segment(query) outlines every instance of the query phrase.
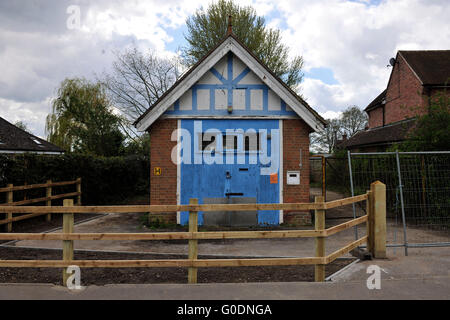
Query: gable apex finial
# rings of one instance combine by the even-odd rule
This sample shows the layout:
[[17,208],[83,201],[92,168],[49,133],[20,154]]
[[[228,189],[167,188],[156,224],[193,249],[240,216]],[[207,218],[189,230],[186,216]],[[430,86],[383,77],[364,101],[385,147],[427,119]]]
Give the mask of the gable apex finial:
[[227,35],[229,35],[233,33],[232,30],[232,15],[229,15],[228,18],[228,22]]

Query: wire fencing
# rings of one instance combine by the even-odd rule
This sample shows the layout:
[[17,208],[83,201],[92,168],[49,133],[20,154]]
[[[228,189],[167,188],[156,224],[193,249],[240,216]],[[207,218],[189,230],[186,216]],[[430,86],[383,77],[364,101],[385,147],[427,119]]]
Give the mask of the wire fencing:
[[406,255],[408,247],[450,246],[450,152],[396,152],[374,153],[349,153],[348,156],[350,176],[350,184],[353,196],[365,193],[369,181],[379,180],[386,184],[387,226],[388,230],[387,236],[388,246],[395,247],[404,246]]

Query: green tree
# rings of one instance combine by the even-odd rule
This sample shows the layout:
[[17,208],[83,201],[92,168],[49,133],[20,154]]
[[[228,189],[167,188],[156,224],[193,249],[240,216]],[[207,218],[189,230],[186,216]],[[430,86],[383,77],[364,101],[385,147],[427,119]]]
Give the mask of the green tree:
[[397,149],[403,151],[446,151],[450,150],[450,94],[445,91],[429,99],[428,113],[418,116],[415,125],[407,135],[406,141],[399,145],[391,147],[391,149]]
[[57,92],[57,96],[52,103],[52,112],[47,116],[46,125],[46,132],[49,141],[69,151],[102,156],[113,156],[118,155],[122,147],[124,140],[124,136],[120,129],[122,121],[121,117],[114,114],[112,106],[106,95],[104,86],[100,83],[92,83],[85,79],[76,78],[74,79],[65,79],[61,84]]
[[186,63],[191,66],[196,62],[218,43],[221,41],[226,34],[228,23],[228,15],[232,16],[233,33],[270,69],[286,83],[291,88],[296,89],[298,84],[302,81],[303,74],[301,70],[303,66],[303,57],[297,56],[289,61],[289,50],[282,42],[280,31],[266,27],[264,17],[257,16],[255,9],[250,6],[240,6],[231,0],[219,0],[218,2],[210,4],[206,10],[202,8],[198,10],[190,17],[186,21],[188,31],[185,37],[189,45],[181,50]]

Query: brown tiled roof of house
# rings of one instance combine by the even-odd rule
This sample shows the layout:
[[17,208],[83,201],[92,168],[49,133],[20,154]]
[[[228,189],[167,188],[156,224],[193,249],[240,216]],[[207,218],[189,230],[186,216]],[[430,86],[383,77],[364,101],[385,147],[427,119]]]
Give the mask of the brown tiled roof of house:
[[0,117],[0,153],[5,152],[24,152],[55,153],[63,153],[64,150],[53,144],[48,142],[25,131],[10,123],[4,119]]
[[402,50],[398,52],[404,57],[408,64],[418,76],[424,86],[441,86],[445,85],[450,86],[450,50],[433,50],[411,51],[404,51]]
[[405,140],[407,133],[414,127],[415,123],[415,119],[409,119],[403,121],[392,124],[382,127],[373,128],[368,130],[359,132],[352,137],[346,140],[339,144],[339,148],[345,148],[358,147],[372,145],[393,144],[391,143],[399,142]]

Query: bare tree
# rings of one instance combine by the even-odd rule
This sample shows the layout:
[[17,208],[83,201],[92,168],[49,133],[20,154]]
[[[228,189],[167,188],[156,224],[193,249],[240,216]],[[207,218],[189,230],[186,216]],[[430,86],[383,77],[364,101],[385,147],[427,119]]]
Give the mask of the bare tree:
[[113,68],[111,74],[105,74],[103,81],[107,88],[114,104],[128,119],[130,123],[132,122],[142,114],[170,88],[180,76],[180,64],[177,58],[169,59],[159,57],[154,51],[150,50],[145,54],[134,48],[121,52],[115,52],[116,60],[113,64]]
[[343,111],[341,118],[341,129],[343,134],[347,134],[349,138],[353,136],[360,131],[364,130],[367,124],[368,118],[367,114],[356,106],[351,106]]
[[356,106],[350,106],[344,110],[339,118],[335,119],[328,119],[328,124],[324,131],[320,133],[315,133],[311,135],[311,147],[314,152],[323,152],[332,153],[336,148],[338,141],[342,139],[343,135],[347,135],[348,138],[350,138],[360,131],[364,130],[367,124],[368,118],[365,112],[360,109]]
[[332,153],[336,146],[338,140],[341,136],[341,126],[340,119],[327,119],[327,125],[323,131],[319,133],[315,133],[311,135],[311,146],[313,151],[321,153]]

